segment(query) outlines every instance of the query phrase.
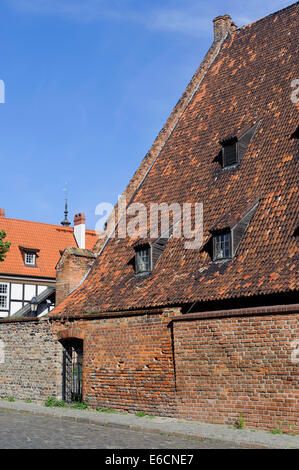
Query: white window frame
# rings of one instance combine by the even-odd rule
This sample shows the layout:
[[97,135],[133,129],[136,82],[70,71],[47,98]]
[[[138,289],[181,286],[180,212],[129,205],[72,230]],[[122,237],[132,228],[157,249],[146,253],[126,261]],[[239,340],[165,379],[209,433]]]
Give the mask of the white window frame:
[[0,296],[2,297],[6,297],[6,306],[4,307],[0,305],[0,311],[9,311],[9,290],[10,286],[9,283],[4,282],[0,282],[0,286],[3,285],[3,286],[7,286],[7,292],[5,293],[0,292]]
[[[35,266],[36,264],[36,254],[32,252],[25,252],[25,265],[30,266]],[[32,255],[32,261],[28,261],[27,258],[27,256],[31,257]]]
[[[143,247],[140,249],[136,250],[135,258],[136,266],[136,274],[139,275],[147,274],[151,272],[152,270],[152,250],[150,246],[145,246],[147,247]],[[142,265],[142,262],[140,262],[140,257],[142,260],[142,253],[146,253],[146,255],[148,263],[148,269],[144,269]]]
[[[230,231],[226,231],[226,232],[218,234],[214,236],[213,257],[214,261],[218,261],[230,259],[231,258],[232,248],[232,232]],[[220,249],[219,251],[219,246],[223,247],[222,250],[223,250],[222,255]],[[228,247],[228,254],[225,252]],[[227,236],[227,240],[225,239]]]

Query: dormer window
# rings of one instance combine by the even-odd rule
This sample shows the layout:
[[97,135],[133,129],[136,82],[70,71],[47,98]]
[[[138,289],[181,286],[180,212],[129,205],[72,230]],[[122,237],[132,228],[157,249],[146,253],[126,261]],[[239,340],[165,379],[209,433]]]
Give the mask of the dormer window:
[[136,248],[135,261],[135,268],[136,274],[147,274],[151,272],[151,249],[150,245],[146,245],[139,248]]
[[226,232],[214,236],[213,243],[214,243],[213,256],[214,261],[221,260],[229,259],[231,256],[231,232]]
[[134,261],[135,271],[135,275],[143,275],[150,274],[154,269],[165,249],[171,235],[172,237],[173,227],[171,227],[158,238],[153,240],[154,239],[140,239],[135,242],[133,246],[135,253]]
[[229,167],[237,164],[238,162],[238,143],[237,141],[233,141],[231,142],[223,145],[222,152],[222,156],[223,168]]
[[213,248],[213,254],[212,258],[214,262],[228,260],[234,257],[238,249],[244,235],[258,205],[258,201],[254,201],[249,204],[242,200],[241,200],[236,203],[236,207],[224,215],[210,230],[212,234]]
[[256,131],[259,124],[259,121],[250,127],[246,127],[241,130],[235,131],[230,135],[221,139],[219,142],[222,147],[222,166],[224,169],[236,166],[242,161],[242,159],[246,152],[247,148],[251,141]]
[[38,256],[37,254],[40,250],[32,248],[28,248],[20,246],[19,247],[19,248],[21,251],[23,259],[25,266],[32,267],[36,267],[36,263]]

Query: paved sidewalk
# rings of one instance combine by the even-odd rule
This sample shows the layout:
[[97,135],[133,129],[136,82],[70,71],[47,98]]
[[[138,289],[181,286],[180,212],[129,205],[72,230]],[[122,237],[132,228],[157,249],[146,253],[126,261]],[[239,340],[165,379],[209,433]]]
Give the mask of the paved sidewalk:
[[20,401],[11,402],[4,400],[0,400],[0,409],[4,409],[35,414],[45,416],[49,416],[66,420],[71,420],[79,422],[99,425],[103,426],[108,425],[112,427],[144,432],[163,433],[170,435],[179,437],[201,439],[203,438],[220,440],[224,442],[234,442],[238,444],[246,444],[263,448],[290,449],[299,449],[299,435],[295,436],[287,435],[274,435],[267,431],[243,429],[239,430],[229,426],[224,425],[208,424],[165,417],[138,417],[133,414],[119,413],[111,413],[100,412],[93,410],[79,410],[67,408],[49,407],[32,403],[27,403]]

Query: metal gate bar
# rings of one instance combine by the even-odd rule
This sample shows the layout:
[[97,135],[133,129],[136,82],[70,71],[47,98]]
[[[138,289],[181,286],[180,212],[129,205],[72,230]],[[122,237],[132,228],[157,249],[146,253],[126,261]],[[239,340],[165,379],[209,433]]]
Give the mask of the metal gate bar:
[[64,346],[63,363],[63,394],[64,400],[68,403],[75,401],[76,402],[82,402],[82,393],[83,371],[83,341],[74,340],[65,342]]

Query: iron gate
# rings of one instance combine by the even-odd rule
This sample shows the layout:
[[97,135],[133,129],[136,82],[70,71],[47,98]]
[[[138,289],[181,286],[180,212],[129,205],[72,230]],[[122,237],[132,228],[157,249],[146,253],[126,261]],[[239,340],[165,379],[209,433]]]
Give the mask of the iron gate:
[[64,343],[63,372],[63,393],[64,399],[67,403],[74,402],[78,402],[82,401],[82,393],[83,371],[83,340],[69,340]]

